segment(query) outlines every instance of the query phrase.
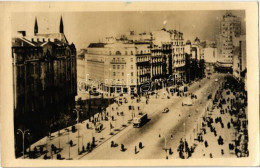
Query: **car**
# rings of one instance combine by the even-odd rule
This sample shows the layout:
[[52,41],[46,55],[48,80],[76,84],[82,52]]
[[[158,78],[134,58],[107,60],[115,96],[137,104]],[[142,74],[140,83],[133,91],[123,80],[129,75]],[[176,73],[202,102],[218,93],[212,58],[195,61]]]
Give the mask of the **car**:
[[164,107],[163,113],[168,113],[169,111],[170,110],[166,107],[165,109]]
[[193,104],[192,100],[188,98],[184,99],[184,101],[182,102],[182,106],[192,106]]
[[154,95],[156,93],[153,91],[148,91],[148,95]]

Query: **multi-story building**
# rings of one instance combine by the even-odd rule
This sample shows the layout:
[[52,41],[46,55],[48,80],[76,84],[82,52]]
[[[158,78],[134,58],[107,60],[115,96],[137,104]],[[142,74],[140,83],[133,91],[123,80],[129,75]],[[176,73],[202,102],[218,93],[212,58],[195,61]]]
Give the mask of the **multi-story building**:
[[215,64],[216,63],[217,49],[213,47],[207,46],[209,47],[203,48],[201,50],[201,59],[202,57],[205,61],[205,63]]
[[246,36],[244,35],[240,35],[242,36],[233,39],[234,41],[233,45],[234,44],[233,61],[233,65],[232,67],[233,71],[233,75],[238,81],[242,81],[244,82],[246,74]]
[[200,58],[204,60],[206,62],[204,63],[211,64],[215,64],[217,60],[217,50],[215,42],[211,41],[205,41],[203,42],[202,42],[200,46],[201,46],[200,53]]
[[171,34],[172,46],[172,75],[174,79],[178,82],[181,82],[186,80],[185,77],[185,49],[184,51],[185,45],[183,37],[183,33],[180,32],[175,30],[170,30],[169,33]]
[[151,45],[152,43],[151,50],[151,79],[154,80],[162,79],[166,78],[167,69],[167,65],[166,61],[170,59],[168,58],[173,56],[172,55],[168,53],[170,52],[167,44],[171,44],[170,34],[164,29],[160,30],[151,32]]
[[218,54],[216,68],[222,70],[232,71],[233,59],[233,50],[234,52],[233,44],[233,40],[235,37],[239,37],[241,34],[241,22],[239,17],[233,15],[231,12],[227,11],[225,15],[223,16],[221,21],[220,24],[220,33],[217,37],[217,42]]
[[61,17],[60,24],[60,29],[59,33],[45,34],[38,34],[38,24],[36,19],[35,21],[34,32],[34,36],[26,36],[26,31],[20,31],[21,35],[16,37],[12,38],[12,61],[13,69],[14,103],[14,122],[16,146],[16,152],[20,150],[21,144],[21,140],[16,140],[22,136],[16,136],[16,130],[19,128],[25,128],[30,129],[32,141],[42,137],[56,128],[50,128],[50,125],[56,126],[53,121],[58,119],[62,113],[71,112],[71,111],[75,104],[75,97],[77,94],[77,80],[76,57],[76,49],[73,43],[69,44],[64,33],[63,21]]
[[[112,37],[108,37],[102,40],[102,43],[91,43],[87,49],[86,60],[86,69],[88,85],[89,85],[103,91],[111,93],[117,92],[119,93],[123,92],[125,93],[130,91],[138,93],[140,91],[140,87],[148,82],[152,82],[151,87],[160,85],[169,77],[176,81],[175,83],[185,81],[185,56],[183,38],[183,33],[173,30],[162,29],[162,30],[152,32],[148,34],[142,33],[137,35],[132,31],[125,35],[123,35],[117,38]],[[106,79],[109,77],[110,80]]]
[[[183,33],[179,32],[175,30],[166,30],[164,27],[161,31],[152,32],[152,60],[153,58],[157,61],[153,61],[151,62],[155,62],[152,66],[152,70],[156,69],[152,72],[158,72],[151,75],[156,79],[161,78],[166,78],[170,77],[177,81],[185,81],[184,75],[185,73],[185,53],[184,49],[185,45],[183,41]],[[157,67],[158,71],[156,71]]]
[[140,85],[146,81],[150,81],[150,43],[128,42],[117,41],[113,43],[91,43],[88,47],[88,51],[86,55],[86,64],[87,84],[93,88],[94,87],[103,92],[110,93],[119,93],[138,92]]

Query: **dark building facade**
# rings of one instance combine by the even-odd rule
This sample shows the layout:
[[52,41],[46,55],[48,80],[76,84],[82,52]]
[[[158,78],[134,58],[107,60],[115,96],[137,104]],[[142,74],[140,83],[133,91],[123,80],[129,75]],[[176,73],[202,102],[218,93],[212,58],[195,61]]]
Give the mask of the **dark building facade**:
[[76,57],[76,49],[74,44],[69,44],[64,34],[64,30],[62,18],[61,17],[60,24],[59,33],[47,34],[39,34],[37,19],[35,21],[34,32],[34,36],[27,36],[25,31],[20,32],[22,36],[12,38],[12,55],[13,77],[14,99],[14,124],[16,157],[20,155],[21,150],[22,136],[16,134],[17,129],[30,129],[30,136],[25,141],[26,146],[54,131],[59,127],[60,128],[59,120],[62,114],[70,114],[75,105],[75,97],[77,94],[77,80]]

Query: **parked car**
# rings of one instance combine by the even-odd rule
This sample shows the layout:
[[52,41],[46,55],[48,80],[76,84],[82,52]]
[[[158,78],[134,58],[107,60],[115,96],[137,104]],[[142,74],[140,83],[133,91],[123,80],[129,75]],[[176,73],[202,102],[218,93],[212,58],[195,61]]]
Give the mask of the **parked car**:
[[163,113],[168,113],[169,111],[170,110],[166,107],[165,109],[164,107]]

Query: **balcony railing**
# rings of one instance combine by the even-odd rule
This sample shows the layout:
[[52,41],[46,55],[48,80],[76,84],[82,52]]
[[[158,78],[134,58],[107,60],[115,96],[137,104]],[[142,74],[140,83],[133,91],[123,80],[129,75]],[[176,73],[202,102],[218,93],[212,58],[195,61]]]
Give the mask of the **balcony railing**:
[[113,61],[113,60],[109,62],[112,64],[126,64],[126,61],[121,61],[123,60],[117,61],[118,60]]

